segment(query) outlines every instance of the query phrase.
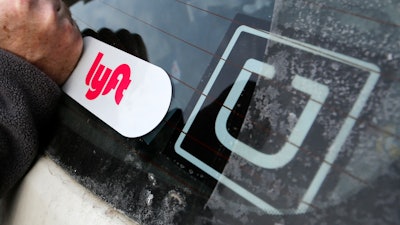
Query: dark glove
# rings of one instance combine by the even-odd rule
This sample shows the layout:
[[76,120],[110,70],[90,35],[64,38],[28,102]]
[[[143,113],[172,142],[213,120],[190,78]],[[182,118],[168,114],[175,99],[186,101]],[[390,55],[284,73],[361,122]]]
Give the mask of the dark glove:
[[90,36],[95,38],[106,43],[133,55],[146,61],[148,61],[148,57],[146,48],[144,43],[140,35],[131,33],[125,29],[121,29],[116,32],[114,32],[107,28],[103,28],[96,32],[90,29],[87,29],[82,32],[83,37]]

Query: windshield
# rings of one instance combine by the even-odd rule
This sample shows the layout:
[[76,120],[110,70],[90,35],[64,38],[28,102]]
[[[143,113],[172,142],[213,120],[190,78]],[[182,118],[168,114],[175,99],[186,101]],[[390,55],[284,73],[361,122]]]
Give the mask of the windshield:
[[121,29],[140,35],[145,45],[149,62],[161,67],[169,74],[173,87],[173,97],[168,113],[158,127],[143,137],[129,139],[120,135],[66,95],[60,108],[58,129],[46,153],[74,176],[80,183],[141,224],[395,224],[400,222],[398,201],[400,197],[400,100],[399,70],[400,48],[400,2],[386,0],[374,1],[341,0],[337,1],[302,0],[283,1],[279,0],[226,1],[192,0],[188,1],[152,0],[145,1],[117,0],[110,1],[95,0],[91,1],[69,1],[73,15],[81,30],[98,31],[105,28],[115,32]]

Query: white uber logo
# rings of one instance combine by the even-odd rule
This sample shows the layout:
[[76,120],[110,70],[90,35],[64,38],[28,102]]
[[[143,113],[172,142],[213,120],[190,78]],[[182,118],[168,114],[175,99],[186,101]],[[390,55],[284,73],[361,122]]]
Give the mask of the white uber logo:
[[237,102],[251,74],[253,73],[268,79],[273,79],[275,72],[274,67],[254,59],[249,59],[246,62],[231,90],[221,109],[218,114],[215,125],[216,134],[221,143],[233,152],[260,167],[270,169],[274,169],[282,167],[292,160],[298,150],[298,146],[301,146],[303,141],[306,136],[329,92],[328,87],[298,75],[295,76],[292,82],[292,86],[296,89],[310,95],[311,97],[302,113],[289,138],[280,151],[275,154],[266,154],[259,151],[233,137],[228,131],[226,126],[231,110]]
[[[209,165],[183,146],[182,144],[200,111],[209,93],[228,58],[233,51],[234,46],[240,35],[252,35],[321,57],[365,71],[367,75],[364,85],[350,109],[339,130],[329,147],[319,167],[307,188],[294,213],[303,213],[307,211],[320,189],[323,182],[327,176],[341,149],[344,144],[378,80],[380,71],[378,67],[372,64],[341,54],[264,31],[251,28],[247,26],[240,26],[235,32],[211,76],[203,92],[196,104],[175,145],[175,152],[215,179],[245,199],[266,212],[273,214],[282,214],[288,210],[275,207],[272,203],[266,201]],[[329,87],[299,74],[294,74],[291,83],[292,88],[309,96],[310,97],[286,141],[277,153],[271,154],[263,153],[232,136],[227,129],[228,119],[242,92],[251,75],[254,74],[273,81],[276,72],[274,66],[253,58],[248,58],[245,63],[223,104],[217,115],[215,122],[215,132],[219,142],[232,152],[258,167],[266,169],[276,169],[284,167],[292,161],[309,132],[326,100],[330,92]]]

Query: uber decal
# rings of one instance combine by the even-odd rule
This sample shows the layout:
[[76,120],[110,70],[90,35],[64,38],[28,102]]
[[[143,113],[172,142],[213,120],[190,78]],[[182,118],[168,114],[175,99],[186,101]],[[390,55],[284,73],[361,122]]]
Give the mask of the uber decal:
[[[275,215],[304,213],[312,209],[314,205],[329,205],[330,193],[336,185],[337,179],[344,172],[334,167],[338,158],[379,78],[380,69],[373,64],[333,51],[275,34],[251,25],[234,25],[221,44],[220,52],[216,54],[222,56],[212,62],[207,72],[210,76],[174,146],[175,152],[209,176],[218,181],[218,189],[232,201],[249,203],[261,210]],[[230,188],[230,192],[223,191]]]

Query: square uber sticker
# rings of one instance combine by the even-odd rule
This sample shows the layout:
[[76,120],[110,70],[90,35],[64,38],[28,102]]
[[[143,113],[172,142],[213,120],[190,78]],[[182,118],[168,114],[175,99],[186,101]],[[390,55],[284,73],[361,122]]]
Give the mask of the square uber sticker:
[[269,214],[278,215],[303,213],[329,203],[330,199],[328,194],[337,181],[338,174],[345,173],[351,178],[352,174],[335,165],[355,125],[379,78],[380,69],[373,64],[333,51],[268,32],[250,25],[236,25],[220,46],[221,54],[209,67],[209,77],[185,125],[174,146],[175,152],[195,167],[214,179],[218,182],[217,188],[230,190],[227,196],[239,204],[248,204]]

